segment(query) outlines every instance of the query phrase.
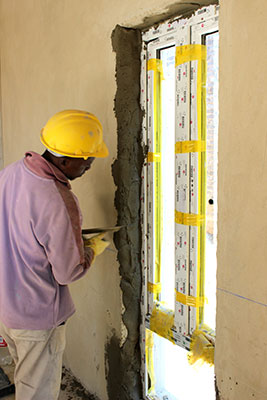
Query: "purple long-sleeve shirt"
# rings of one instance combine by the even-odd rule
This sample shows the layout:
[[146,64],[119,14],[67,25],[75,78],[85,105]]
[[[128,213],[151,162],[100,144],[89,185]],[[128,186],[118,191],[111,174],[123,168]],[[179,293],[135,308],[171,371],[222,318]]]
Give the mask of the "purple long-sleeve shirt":
[[0,172],[0,319],[7,327],[17,329],[49,329],[58,325],[71,316],[76,311],[67,285],[83,276],[87,271],[90,265],[92,255],[84,250],[81,232],[81,214],[77,199],[73,194],[68,180],[60,170],[41,156],[33,152],[28,152],[24,159],[10,165]]

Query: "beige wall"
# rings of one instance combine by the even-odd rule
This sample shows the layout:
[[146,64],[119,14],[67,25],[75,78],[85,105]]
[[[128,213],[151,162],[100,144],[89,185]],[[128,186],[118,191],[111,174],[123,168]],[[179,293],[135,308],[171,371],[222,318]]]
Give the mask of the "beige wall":
[[[266,336],[267,326],[266,241],[267,188],[266,183],[266,120],[267,98],[264,91],[267,86],[266,64],[267,8],[264,0],[222,0],[220,18],[221,45],[220,54],[220,129],[219,152],[219,203],[218,294],[216,361],[217,383],[223,399],[265,399],[267,391],[267,381],[265,375],[267,343]],[[43,151],[38,136],[41,127],[54,112],[67,108],[81,108],[95,113],[103,123],[106,141],[110,150],[110,158],[96,161],[88,175],[73,184],[73,189],[79,198],[84,217],[84,226],[112,225],[117,221],[113,203],[115,189],[111,173],[111,164],[116,157],[116,123],[113,111],[113,101],[116,89],[115,74],[115,56],[112,52],[110,35],[116,25],[135,26],[142,24],[144,18],[172,10],[176,3],[171,0],[97,0],[1,0],[1,65],[3,149],[5,165],[22,157],[26,150]],[[100,257],[86,277],[71,286],[78,313],[68,322],[68,344],[66,354],[66,362],[87,388],[96,393],[101,400],[107,400],[104,359],[105,344],[113,329],[120,335],[121,323],[120,279],[115,254],[110,252]],[[243,296],[254,301],[246,300],[235,295]]]
[[[267,99],[266,93],[267,81],[266,67],[267,53],[266,41],[267,35],[267,7],[265,1],[223,0],[221,4],[220,17],[220,128],[219,151],[219,211],[218,264],[218,287],[231,293],[218,290],[216,359],[217,382],[223,399],[266,399],[267,395],[266,365],[267,355],[267,271],[266,267],[267,255],[267,227],[266,223],[267,201],[267,187],[266,183],[267,169],[266,156],[267,134],[266,121]],[[235,295],[246,297],[251,300],[243,299]]]

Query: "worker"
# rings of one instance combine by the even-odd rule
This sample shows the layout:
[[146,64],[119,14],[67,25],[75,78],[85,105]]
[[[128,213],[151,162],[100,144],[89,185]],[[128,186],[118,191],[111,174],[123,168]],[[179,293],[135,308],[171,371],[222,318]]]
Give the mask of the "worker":
[[47,123],[41,132],[41,141],[46,148],[42,155],[28,151],[23,159],[8,166],[0,172],[0,335],[6,340],[11,355],[15,363],[14,379],[16,391],[16,400],[57,400],[59,395],[62,369],[62,358],[65,345],[65,324],[69,317],[76,311],[67,285],[84,276],[97,256],[103,252],[108,244],[100,234],[84,244],[81,231],[82,217],[77,199],[71,190],[70,181],[81,176],[90,169],[95,158],[108,156],[108,150],[104,142],[101,123],[92,113],[76,110],[67,110],[55,114]]

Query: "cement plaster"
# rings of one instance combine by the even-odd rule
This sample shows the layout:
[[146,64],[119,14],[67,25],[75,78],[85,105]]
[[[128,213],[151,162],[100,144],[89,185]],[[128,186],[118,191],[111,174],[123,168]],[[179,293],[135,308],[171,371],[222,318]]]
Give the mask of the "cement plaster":
[[146,28],[149,28],[154,25],[157,25],[169,19],[171,20],[173,18],[177,19],[178,16],[181,16],[181,18],[189,17],[197,10],[201,7],[206,6],[204,5],[218,4],[218,0],[201,0],[198,2],[178,2],[173,4],[166,8],[166,10],[157,14],[154,14],[150,16],[146,16],[143,20],[142,23],[137,26],[139,29],[146,30]]
[[110,400],[140,400],[142,393],[140,374],[140,360],[139,337],[141,288],[141,274],[140,255],[141,249],[140,214],[140,203],[141,171],[144,159],[143,150],[140,142],[142,114],[139,103],[140,87],[140,65],[141,35],[139,30],[127,29],[117,26],[112,34],[112,41],[113,49],[116,53],[116,70],[117,90],[115,100],[115,110],[118,126],[118,151],[117,158],[112,167],[114,181],[117,187],[115,198],[115,204],[118,214],[118,224],[125,227],[113,236],[118,253],[118,260],[120,265],[121,285],[125,310],[122,316],[123,322],[127,329],[127,337],[121,348],[119,338],[114,334],[106,345],[106,359],[108,395]]

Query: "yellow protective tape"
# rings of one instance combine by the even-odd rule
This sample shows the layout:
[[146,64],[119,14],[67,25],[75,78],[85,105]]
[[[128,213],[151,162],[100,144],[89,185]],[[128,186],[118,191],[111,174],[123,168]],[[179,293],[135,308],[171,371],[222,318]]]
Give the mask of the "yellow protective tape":
[[[198,45],[198,49],[197,51],[199,56],[198,60],[197,75],[197,111],[198,141],[202,141],[206,142],[206,67],[207,54],[205,45]],[[205,252],[206,230],[205,220],[198,228],[198,252],[197,275],[198,279],[197,286],[197,297],[200,298],[204,297],[205,267]],[[198,156],[198,214],[202,215],[206,217],[206,152],[201,152]],[[197,328],[203,322],[204,314],[204,307],[197,307],[196,326]]]
[[180,212],[176,210],[175,211],[175,221],[178,225],[179,224],[190,226],[200,226],[204,224],[205,222],[205,215],[201,215],[185,213]]
[[148,282],[147,285],[147,289],[150,293],[157,294],[161,293],[162,287],[161,288],[161,283],[155,283],[157,284],[150,282]]
[[146,344],[145,348],[146,354],[146,361],[147,369],[150,379],[150,386],[148,390],[149,394],[155,392],[155,382],[154,363],[154,343],[153,332],[150,330],[146,329]]
[[[175,149],[175,153],[185,153],[198,152],[198,209],[197,214],[184,214],[176,211],[175,216],[175,222],[198,227],[197,260],[197,298],[204,298],[205,259],[205,245],[206,229],[205,225],[206,205],[206,153],[205,149],[206,141],[206,64],[207,54],[205,45],[197,44],[189,44],[176,47],[175,63],[176,67],[184,63],[189,62],[197,61],[197,81],[196,85],[197,105],[197,128],[198,136],[196,141],[188,141],[183,144],[176,142]],[[196,326],[198,327],[203,320],[203,306],[196,307]]]
[[[149,59],[147,65],[147,69],[153,71],[153,145],[153,153],[149,153],[148,159],[155,163],[153,165],[154,178],[153,185],[154,191],[153,195],[154,221],[154,227],[153,231],[154,237],[154,278],[155,282],[160,282],[161,274],[161,254],[162,232],[162,210],[161,167],[160,159],[162,140],[162,116],[161,93],[161,85],[163,77],[163,71],[162,60],[158,59]],[[155,300],[160,300],[159,292],[155,292]]]
[[147,162],[161,162],[161,153],[156,153],[148,152],[147,155]]
[[148,71],[152,70],[161,74],[161,79],[163,79],[163,69],[162,60],[158,59],[149,59],[147,63],[147,69]]
[[190,365],[196,364],[201,365],[205,362],[210,365],[214,365],[214,359],[215,337],[215,332],[205,325],[202,325],[201,328],[194,331],[191,338],[190,348],[190,352],[188,354],[188,361]]
[[183,64],[183,63],[192,61],[197,60],[206,60],[206,47],[205,45],[197,44],[187,44],[189,45],[185,45],[176,47],[175,66],[177,66]]
[[163,337],[169,340],[173,343],[175,343],[173,339],[173,335],[171,329],[173,327],[174,323],[174,314],[173,310],[168,309],[164,308],[162,304],[159,303],[154,306],[150,319],[150,329],[154,332]]
[[175,147],[175,152],[176,154],[181,153],[198,152],[201,152],[206,151],[206,142],[204,141],[200,141],[196,140],[194,141],[184,141],[176,142]]
[[185,305],[192,307],[203,307],[204,305],[205,299],[203,298],[199,298],[181,293],[176,290],[175,289],[176,297],[176,301],[177,301]]

